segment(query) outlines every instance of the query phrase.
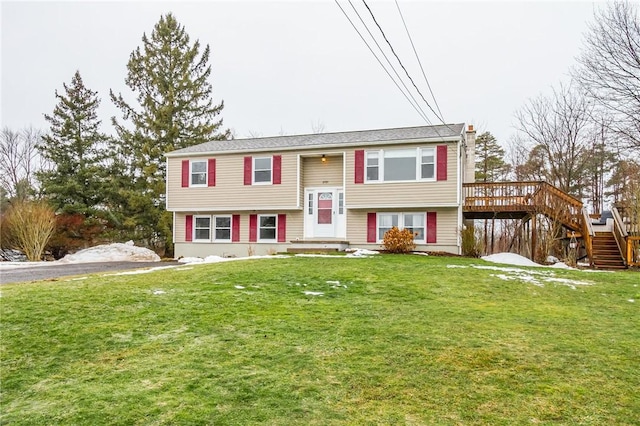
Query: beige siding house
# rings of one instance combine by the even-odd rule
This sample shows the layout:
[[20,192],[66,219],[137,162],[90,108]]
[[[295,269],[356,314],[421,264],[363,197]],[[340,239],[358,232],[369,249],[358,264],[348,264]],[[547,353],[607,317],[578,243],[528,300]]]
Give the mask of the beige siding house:
[[462,124],[446,125],[218,141],[214,141],[167,153],[167,209],[173,213],[175,256],[241,256],[310,249],[380,248],[383,234],[393,226],[412,229],[418,250],[460,253],[459,231],[462,226],[462,183],[473,181],[475,142],[475,130]]

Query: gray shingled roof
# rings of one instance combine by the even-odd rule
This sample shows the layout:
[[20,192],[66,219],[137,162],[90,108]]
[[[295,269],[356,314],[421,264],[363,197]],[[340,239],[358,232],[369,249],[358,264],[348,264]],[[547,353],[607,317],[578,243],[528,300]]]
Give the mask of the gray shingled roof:
[[246,139],[239,139],[220,141],[213,141],[173,151],[165,155],[171,157],[192,154],[209,154],[227,152],[237,152],[275,150],[310,149],[334,146],[354,146],[387,143],[428,140],[450,140],[459,138],[465,127],[463,123],[445,125],[413,127],[358,131],[270,137]]

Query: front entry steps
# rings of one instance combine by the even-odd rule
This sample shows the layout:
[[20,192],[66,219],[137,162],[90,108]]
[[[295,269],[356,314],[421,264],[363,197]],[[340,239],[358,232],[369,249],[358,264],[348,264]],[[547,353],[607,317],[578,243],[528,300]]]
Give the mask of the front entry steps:
[[593,257],[592,262],[594,267],[598,269],[627,269],[624,260],[621,255],[615,238],[612,232],[596,232],[592,240],[592,247]]
[[345,251],[350,245],[348,241],[326,240],[290,240],[291,246],[286,251],[290,253],[332,253]]

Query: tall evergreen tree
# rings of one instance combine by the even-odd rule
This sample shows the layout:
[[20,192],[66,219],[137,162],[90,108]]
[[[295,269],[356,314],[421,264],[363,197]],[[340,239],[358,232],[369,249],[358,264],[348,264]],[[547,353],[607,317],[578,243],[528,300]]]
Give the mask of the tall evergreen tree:
[[139,237],[147,239],[150,244],[162,243],[171,236],[169,220],[165,212],[164,200],[166,171],[163,155],[167,152],[212,140],[227,139],[230,135],[229,130],[221,131],[222,121],[219,117],[224,103],[214,104],[212,97],[212,86],[209,80],[211,69],[209,62],[210,49],[208,44],[200,54],[201,46],[198,40],[192,43],[183,26],[170,13],[161,17],[149,37],[143,33],[142,45],[132,52],[127,66],[128,72],[125,83],[135,93],[138,106],[130,105],[122,95],[111,92],[111,99],[122,112],[122,118],[130,124],[119,122],[114,116],[112,120],[119,137],[122,166],[127,169],[134,189],[128,194],[131,213],[136,219],[136,228]]
[[106,173],[104,168],[106,136],[98,130],[101,122],[96,116],[100,101],[96,93],[85,87],[79,71],[75,72],[70,85],[63,83],[64,93],[54,92],[58,102],[51,115],[44,115],[50,126],[49,133],[42,136],[42,141],[38,146],[41,156],[51,164],[51,168],[38,173],[42,191],[57,211],[70,214],[80,214],[86,217],[94,216],[101,207],[104,200],[105,190],[104,182]]
[[476,137],[476,166],[475,177],[476,181],[487,182],[493,182],[505,177],[509,171],[510,167],[504,160],[505,152],[503,148],[498,144],[496,138],[489,132],[485,132]]

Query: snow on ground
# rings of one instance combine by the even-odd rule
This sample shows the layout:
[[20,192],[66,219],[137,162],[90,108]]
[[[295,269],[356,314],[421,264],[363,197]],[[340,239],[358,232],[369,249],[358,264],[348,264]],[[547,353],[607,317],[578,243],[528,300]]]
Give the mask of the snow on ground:
[[497,253],[490,255],[481,257],[481,259],[489,262],[506,264],[520,266],[528,266],[537,267],[544,266],[534,262],[527,258],[513,253]]
[[[533,270],[511,267],[504,267],[488,265],[472,265],[467,266],[461,265],[447,265],[448,268],[471,268],[496,271],[501,273],[491,274],[491,276],[507,281],[519,281],[532,284],[543,288],[545,283],[552,283],[565,285],[575,290],[577,286],[593,285],[593,282],[556,277],[554,272],[550,270]],[[522,256],[511,253],[500,253],[482,257],[483,260],[498,263],[529,267],[544,267]],[[560,269],[574,269],[560,262],[549,267]]]
[[105,245],[101,245],[82,250],[64,257],[57,262],[63,263],[82,263],[99,262],[122,261],[159,262],[161,259],[156,253],[149,249],[135,246],[132,240],[126,243],[114,243]]

